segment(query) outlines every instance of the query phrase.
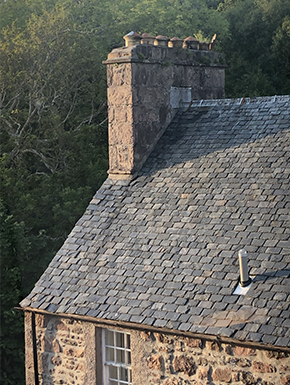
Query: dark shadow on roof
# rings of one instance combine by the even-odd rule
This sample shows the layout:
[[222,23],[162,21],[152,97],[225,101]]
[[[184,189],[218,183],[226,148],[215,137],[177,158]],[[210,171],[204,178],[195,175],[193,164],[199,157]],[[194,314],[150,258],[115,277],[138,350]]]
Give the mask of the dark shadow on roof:
[[290,123],[286,114],[281,113],[281,109],[285,110],[286,105],[290,109],[289,96],[279,96],[281,97],[245,99],[201,101],[196,102],[186,111],[177,115],[160,140],[146,163],[140,173],[140,175],[148,176],[153,175],[160,170],[169,169],[181,163],[189,162],[195,159],[228,149],[234,148],[252,143],[256,143],[269,136],[275,137],[290,128]]

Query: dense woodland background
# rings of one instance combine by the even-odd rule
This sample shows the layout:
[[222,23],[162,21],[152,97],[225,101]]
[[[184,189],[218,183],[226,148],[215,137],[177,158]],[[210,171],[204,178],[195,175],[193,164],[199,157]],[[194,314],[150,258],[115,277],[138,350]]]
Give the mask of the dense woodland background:
[[123,36],[130,31],[145,32],[183,38],[193,34],[201,40],[209,40],[217,32],[218,43],[215,49],[224,53],[228,66],[226,73],[226,97],[233,97],[290,94],[290,0],[128,0],[0,0],[1,26],[0,56],[1,66],[0,104],[1,136],[1,341],[1,357],[2,385],[24,385],[24,361],[23,314],[13,309],[27,295],[66,237],[92,197],[106,177],[107,162],[106,69],[102,62],[113,48],[123,44]]

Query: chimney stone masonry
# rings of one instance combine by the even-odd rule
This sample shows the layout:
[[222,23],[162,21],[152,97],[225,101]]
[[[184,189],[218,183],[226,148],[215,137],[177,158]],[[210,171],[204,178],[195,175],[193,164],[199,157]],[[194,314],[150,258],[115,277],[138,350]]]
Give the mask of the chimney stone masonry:
[[[107,59],[104,63],[107,67],[108,101],[109,131],[109,177],[115,179],[132,179],[140,169],[157,142],[179,109],[187,108],[192,100],[224,98],[224,75],[225,65],[222,57],[219,53],[203,49],[205,45],[200,45],[199,49],[191,49],[150,44],[141,40],[141,36],[132,32],[129,39],[124,36],[127,46],[115,49],[109,54]],[[135,38],[135,45],[130,41]]]

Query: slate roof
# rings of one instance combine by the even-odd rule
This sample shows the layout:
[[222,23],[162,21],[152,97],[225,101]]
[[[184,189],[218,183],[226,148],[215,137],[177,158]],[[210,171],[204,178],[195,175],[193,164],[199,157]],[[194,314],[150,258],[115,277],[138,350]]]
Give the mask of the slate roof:
[[[52,312],[85,315],[105,319],[131,322],[177,330],[224,336],[243,341],[250,341],[290,348],[290,217],[289,213],[290,201],[289,177],[290,169],[290,95],[266,98],[201,101],[194,102],[186,112],[179,114],[166,131],[136,179],[130,182],[107,180],[93,198],[87,209],[31,293],[20,305]],[[255,276],[253,285],[245,296],[232,295],[239,279],[238,250],[244,247],[248,251],[250,274]]]

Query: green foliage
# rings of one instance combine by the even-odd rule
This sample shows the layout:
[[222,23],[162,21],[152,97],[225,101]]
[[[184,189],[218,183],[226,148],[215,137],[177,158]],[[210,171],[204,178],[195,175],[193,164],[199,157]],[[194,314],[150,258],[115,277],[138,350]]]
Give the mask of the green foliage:
[[274,73],[273,77],[278,89],[281,90],[281,94],[290,94],[290,15],[284,16],[284,18],[280,26],[276,30],[273,39],[273,43],[271,47],[272,53],[272,64],[274,69]]
[[289,93],[289,66],[286,57],[289,57],[289,38],[287,39],[287,23],[290,13],[290,2],[286,0],[226,0],[219,6],[219,11],[225,16],[229,23],[229,34],[225,37],[221,37],[222,42],[221,47],[226,56],[226,60],[229,66],[226,75],[226,94],[231,97],[269,95]]
[[1,290],[0,294],[1,308],[1,323],[0,340],[1,362],[2,374],[1,383],[8,385],[14,385],[15,383],[24,384],[24,365],[23,361],[24,355],[23,322],[23,315],[12,308],[22,299],[21,294],[22,283],[21,283],[23,267],[26,259],[26,254],[29,250],[29,245],[24,235],[24,224],[16,222],[11,214],[10,216],[1,201],[0,206],[1,232],[0,243],[0,258]]
[[121,0],[117,2],[110,2],[110,6],[111,14],[114,15],[114,22],[111,27],[119,34],[121,30],[124,34],[132,30],[142,33],[146,32],[155,36],[161,34],[171,37],[176,36],[182,38],[192,35],[199,31],[208,38],[211,38],[216,32],[226,34],[227,27],[227,23],[222,14],[220,14],[213,9],[208,7],[204,0],[197,0],[193,3],[189,0],[149,0],[145,0],[137,2],[134,0]]

